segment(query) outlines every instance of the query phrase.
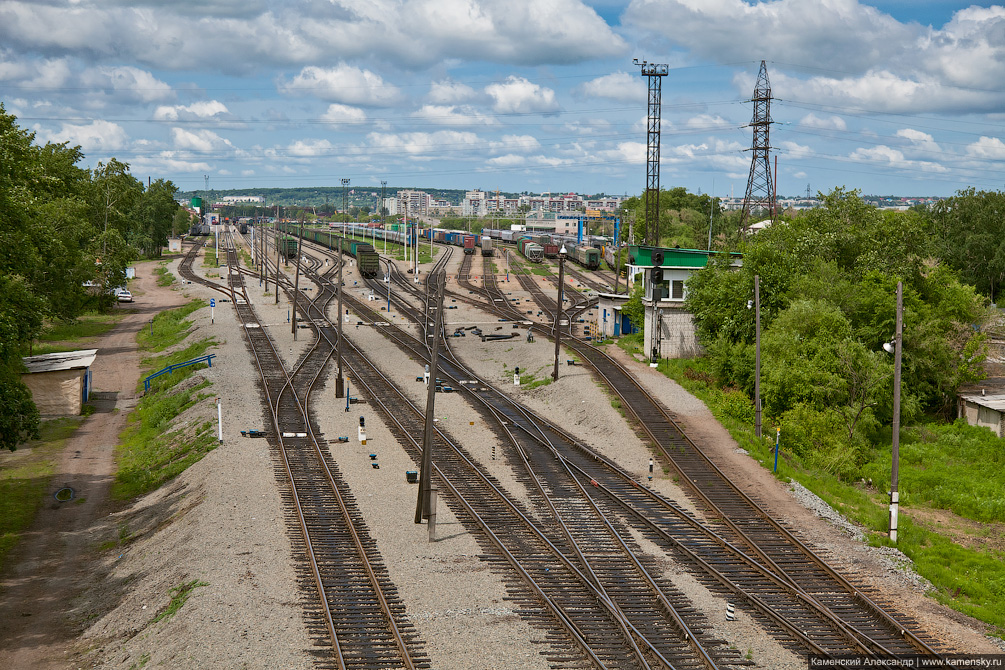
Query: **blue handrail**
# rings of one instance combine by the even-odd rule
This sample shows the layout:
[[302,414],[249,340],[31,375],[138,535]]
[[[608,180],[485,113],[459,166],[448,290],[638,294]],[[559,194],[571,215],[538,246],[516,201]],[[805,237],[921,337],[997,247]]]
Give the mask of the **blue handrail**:
[[152,374],[144,379],[144,386],[145,392],[150,390],[151,380],[165,374],[169,374],[175,370],[191,365],[205,362],[212,368],[212,359],[217,355],[213,354],[209,354],[204,356],[193,359],[166,367],[159,371]]

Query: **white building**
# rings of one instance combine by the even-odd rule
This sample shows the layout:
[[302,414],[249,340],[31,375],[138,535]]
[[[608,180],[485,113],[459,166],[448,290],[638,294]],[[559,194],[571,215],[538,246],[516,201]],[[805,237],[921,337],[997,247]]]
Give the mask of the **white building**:
[[432,199],[428,194],[422,191],[404,189],[397,191],[396,197],[396,214],[400,213],[402,214],[406,213],[410,216],[428,215]]
[[264,204],[266,199],[262,196],[244,195],[237,196],[225,196],[216,204],[229,205],[245,203],[254,204]]

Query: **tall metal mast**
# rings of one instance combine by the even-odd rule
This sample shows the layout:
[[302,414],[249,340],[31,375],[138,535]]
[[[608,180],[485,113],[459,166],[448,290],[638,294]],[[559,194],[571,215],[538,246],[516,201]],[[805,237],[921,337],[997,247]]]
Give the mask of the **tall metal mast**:
[[752,211],[759,209],[767,209],[772,219],[776,212],[775,194],[772,184],[772,175],[769,163],[770,144],[769,139],[769,129],[772,122],[770,114],[771,91],[765,61],[762,60],[752,99],[754,106],[752,119],[750,126],[753,130],[752,159],[742,211],[741,226],[745,229],[750,225],[749,218]]
[[661,101],[661,78],[668,74],[668,65],[651,63],[634,59],[633,62],[641,67],[641,75],[648,77],[647,163],[647,179],[645,197],[645,242],[654,246],[659,243],[660,143]]

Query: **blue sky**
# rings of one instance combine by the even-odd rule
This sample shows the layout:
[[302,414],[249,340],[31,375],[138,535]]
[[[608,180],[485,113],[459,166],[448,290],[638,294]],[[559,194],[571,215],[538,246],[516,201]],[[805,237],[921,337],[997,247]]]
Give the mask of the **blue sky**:
[[663,86],[661,184],[721,195],[743,195],[750,164],[750,98],[761,59],[766,60],[773,93],[771,142],[778,159],[778,192],[787,196],[844,186],[869,194],[948,195],[967,187],[1000,191],[1005,176],[1005,7],[949,2],[826,0],[630,0],[75,0],[0,0],[0,102],[41,140],[81,144],[90,167],[113,156],[129,164],[137,177],[168,178],[182,189],[225,188],[337,185],[344,176],[355,186],[407,186],[516,191],[639,194],[646,184],[646,86],[632,58],[670,64]]

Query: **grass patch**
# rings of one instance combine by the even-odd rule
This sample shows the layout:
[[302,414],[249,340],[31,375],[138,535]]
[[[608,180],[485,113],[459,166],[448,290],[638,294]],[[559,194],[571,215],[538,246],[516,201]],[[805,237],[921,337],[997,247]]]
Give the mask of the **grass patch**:
[[[117,448],[117,474],[112,486],[112,496],[118,499],[128,499],[154,490],[199,460],[218,444],[210,421],[173,428],[175,418],[211,394],[199,392],[211,385],[208,381],[192,384],[183,383],[206,364],[199,364],[179,369],[152,380],[150,390],[141,399],[120,436],[120,443]],[[142,350],[161,351],[183,341],[190,332],[191,322],[184,318],[207,303],[201,300],[195,300],[179,308],[162,312],[154,319],[152,337],[146,328],[136,337]],[[210,337],[192,342],[171,354],[145,357],[141,363],[150,372],[202,356],[217,342]],[[137,388],[142,389],[142,379]]]
[[7,554],[17,543],[21,535],[33,522],[38,510],[46,499],[46,493],[54,468],[54,462],[70,437],[83,420],[81,417],[67,417],[44,422],[41,426],[41,439],[31,441],[14,452],[0,453],[0,570]]
[[84,314],[71,323],[64,323],[60,322],[49,324],[31,348],[31,354],[36,355],[77,350],[93,342],[116,326],[126,314],[121,311],[106,313],[94,313]]
[[[986,429],[959,424],[914,426],[903,429],[900,450],[901,513],[896,546],[913,561],[915,571],[935,586],[933,596],[938,602],[990,624],[998,637],[1005,637],[1005,505],[1001,491],[1005,489],[1005,442]],[[808,467],[796,454],[786,451],[783,433],[776,477],[786,481],[793,479],[812,491],[845,516],[864,527],[870,545],[891,545],[887,536],[889,516],[890,443],[876,447],[859,469],[860,481],[845,481],[833,474]],[[662,359],[657,368],[702,401],[742,447],[765,468],[773,468],[775,430],[765,424],[762,440],[754,437],[752,401],[739,391],[718,388],[708,363],[701,359]],[[641,334],[622,337],[618,343],[630,354],[640,351]]]
[[217,256],[217,251],[214,247],[212,241],[205,246],[202,263],[203,267],[211,267],[215,268],[219,267],[219,264]]
[[150,328],[142,328],[137,335],[137,342],[141,349],[152,351],[160,351],[180,343],[188,334],[193,323],[185,319],[189,314],[208,305],[204,300],[196,299],[181,307],[160,312],[153,319],[152,335]]
[[169,286],[174,283],[175,279],[174,275],[169,272],[165,266],[167,263],[163,263],[153,270],[153,272],[157,277],[156,282],[158,286]]
[[128,499],[154,490],[198,461],[218,444],[210,421],[172,430],[173,419],[211,394],[199,392],[211,385],[207,380],[181,389],[174,388],[194,373],[195,365],[157,379],[158,384],[145,395],[129,418],[129,423],[120,436],[117,457],[118,470],[112,488],[112,496],[118,499]]
[[156,623],[163,620],[167,620],[174,616],[187,601],[195,588],[209,586],[208,582],[197,580],[191,580],[170,589],[171,600],[167,607],[153,618],[151,623]]

